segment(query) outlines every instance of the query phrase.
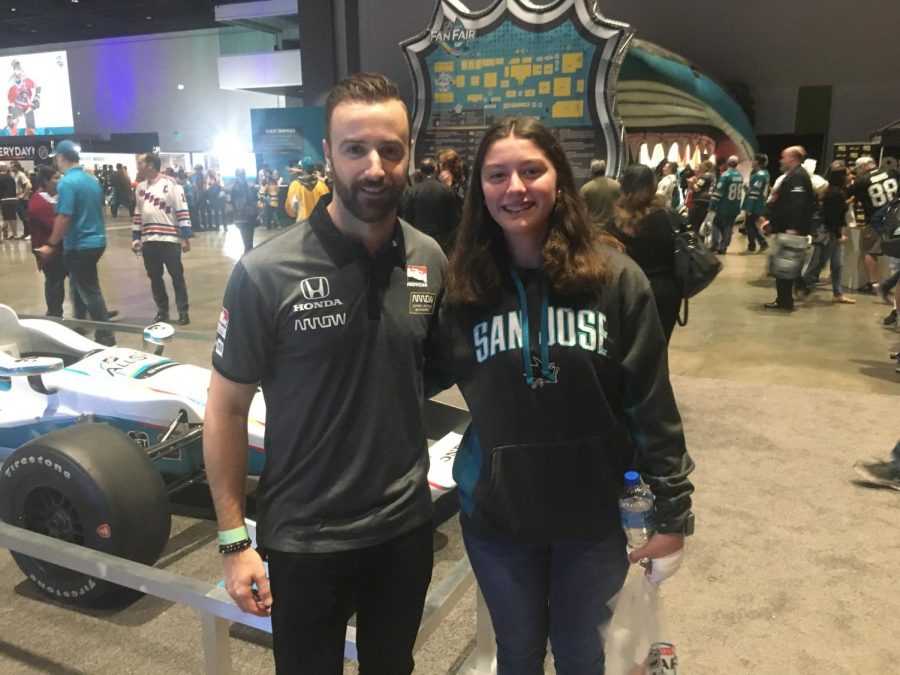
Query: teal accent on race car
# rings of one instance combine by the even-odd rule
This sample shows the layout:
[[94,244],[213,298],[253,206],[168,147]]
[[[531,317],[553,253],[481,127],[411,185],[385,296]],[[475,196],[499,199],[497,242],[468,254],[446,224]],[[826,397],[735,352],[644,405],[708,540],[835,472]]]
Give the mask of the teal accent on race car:
[[[75,418],[61,418],[56,420],[40,421],[9,428],[0,429],[0,461],[3,461],[20,446],[50,432],[71,426],[76,423]],[[95,422],[108,424],[130,436],[137,444],[145,448],[157,444],[165,432],[164,428],[116,418],[94,416]],[[202,447],[199,441],[174,456],[158,460],[155,464],[160,473],[166,475],[184,475],[202,467]]]

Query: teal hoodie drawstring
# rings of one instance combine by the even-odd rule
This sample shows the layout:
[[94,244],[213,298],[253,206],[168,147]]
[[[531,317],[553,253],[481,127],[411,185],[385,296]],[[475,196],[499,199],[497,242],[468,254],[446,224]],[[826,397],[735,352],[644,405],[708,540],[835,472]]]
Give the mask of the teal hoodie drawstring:
[[541,377],[536,380],[531,360],[530,339],[526,291],[518,273],[514,267],[510,266],[510,273],[517,289],[520,304],[519,315],[522,333],[522,347],[525,379],[528,386],[534,389],[541,387],[546,383],[556,383],[556,375],[550,372],[548,314],[549,298],[546,288],[542,285],[540,320],[540,337],[539,341],[541,360]]

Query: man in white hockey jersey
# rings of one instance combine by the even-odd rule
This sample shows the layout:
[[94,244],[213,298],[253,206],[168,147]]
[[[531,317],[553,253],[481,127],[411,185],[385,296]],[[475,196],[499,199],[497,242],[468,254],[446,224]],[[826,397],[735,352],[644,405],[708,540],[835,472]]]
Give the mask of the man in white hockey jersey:
[[163,268],[167,270],[172,282],[178,314],[177,324],[189,325],[188,299],[181,254],[190,250],[191,224],[187,203],[183,189],[174,179],[160,172],[161,164],[159,156],[153,153],[145,153],[137,157],[137,177],[140,182],[135,190],[136,206],[132,224],[133,250],[142,254],[145,268],[151,283],[151,291],[158,310],[153,321],[169,321],[169,299],[163,278]]

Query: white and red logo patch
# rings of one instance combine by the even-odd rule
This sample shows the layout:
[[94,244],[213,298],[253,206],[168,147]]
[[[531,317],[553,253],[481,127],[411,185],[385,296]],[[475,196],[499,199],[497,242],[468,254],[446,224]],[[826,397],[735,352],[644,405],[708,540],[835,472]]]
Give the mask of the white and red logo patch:
[[229,314],[227,309],[223,308],[221,312],[218,320],[217,329],[217,333],[221,338],[225,338],[226,336],[229,319]]
[[427,287],[428,283],[427,274],[427,266],[407,265],[407,287]]

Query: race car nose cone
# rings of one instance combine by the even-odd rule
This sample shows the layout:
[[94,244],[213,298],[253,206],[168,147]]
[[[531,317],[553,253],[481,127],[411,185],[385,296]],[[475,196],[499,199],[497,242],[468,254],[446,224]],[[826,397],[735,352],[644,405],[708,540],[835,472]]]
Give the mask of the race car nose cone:
[[143,332],[143,338],[145,342],[155,345],[164,345],[171,341],[174,335],[175,331],[174,327],[168,323],[158,322],[146,327]]

